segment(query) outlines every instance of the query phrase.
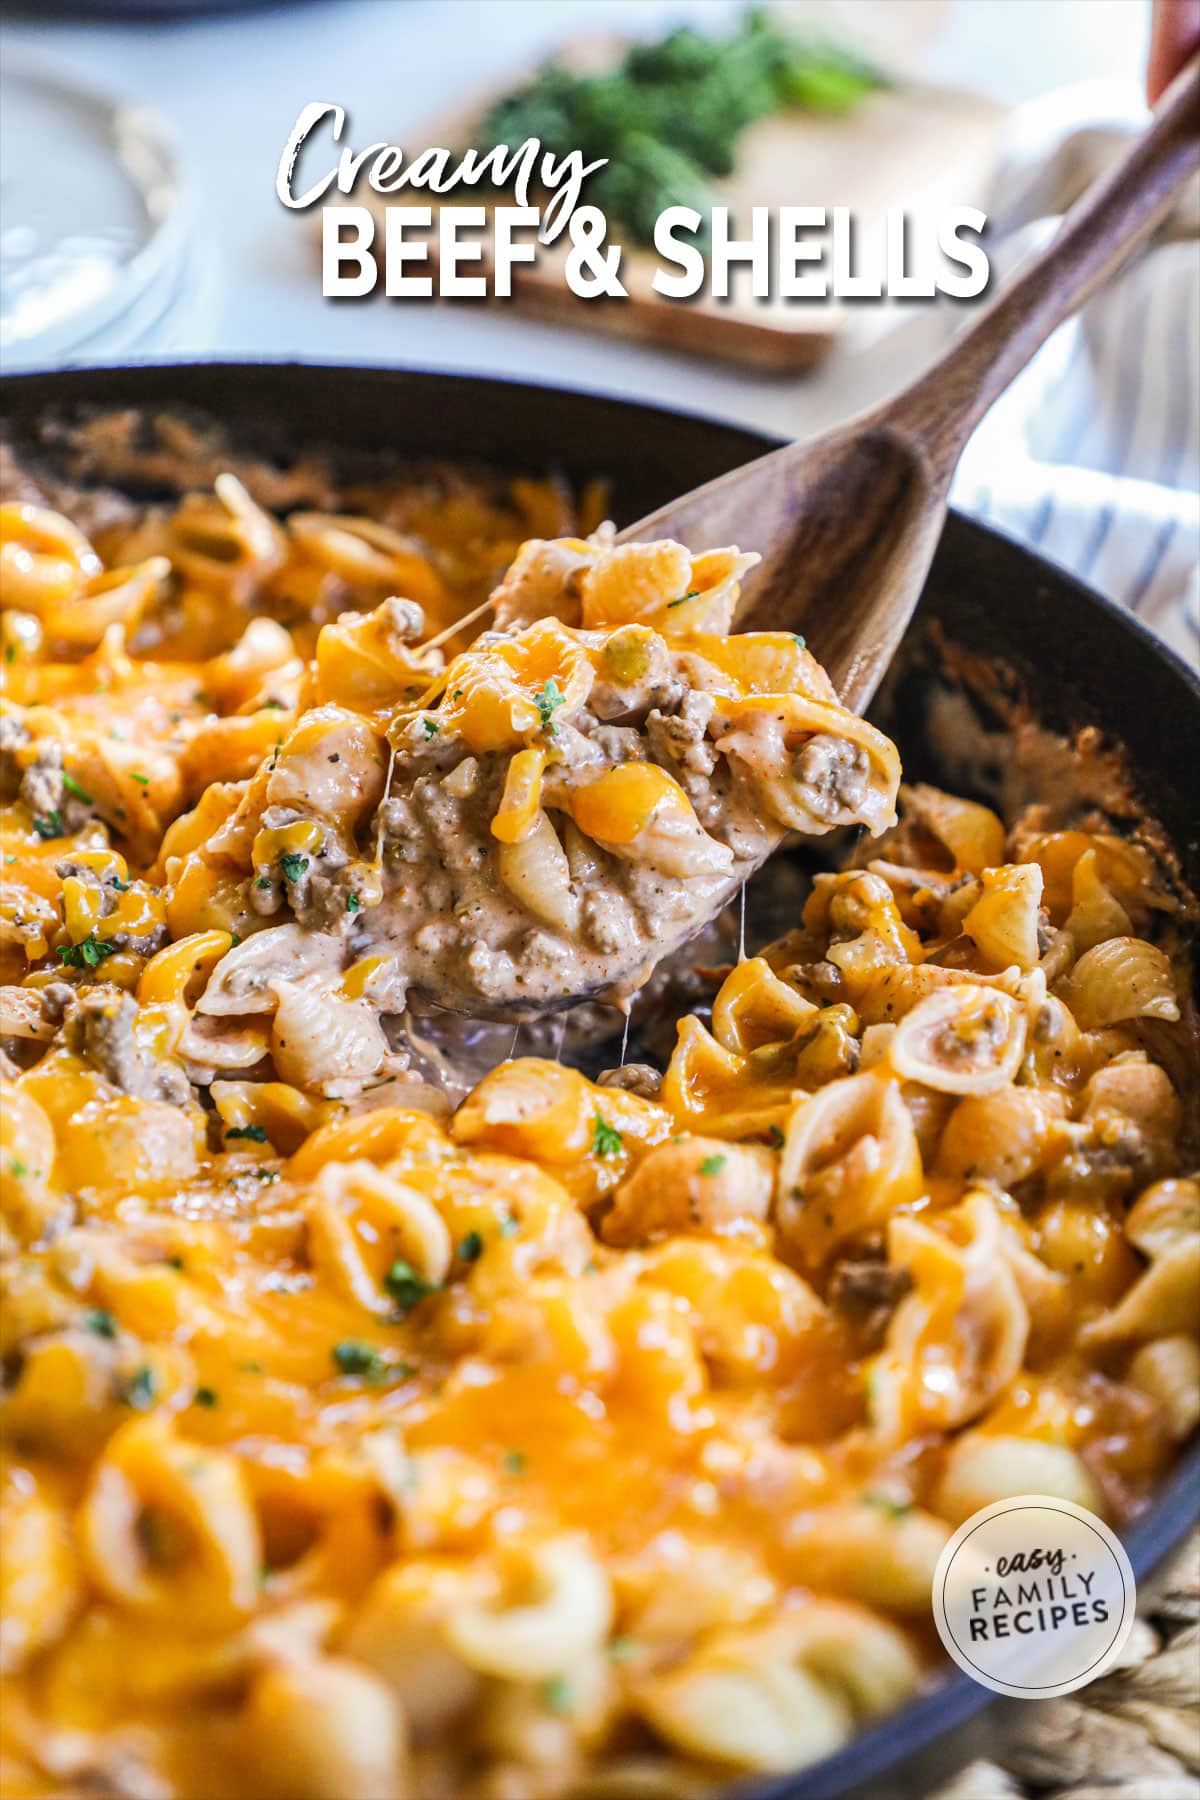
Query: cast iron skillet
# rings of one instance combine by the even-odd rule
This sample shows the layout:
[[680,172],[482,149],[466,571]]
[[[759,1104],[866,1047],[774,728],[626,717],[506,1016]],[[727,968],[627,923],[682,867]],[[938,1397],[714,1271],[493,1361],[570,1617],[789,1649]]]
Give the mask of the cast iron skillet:
[[[776,446],[776,440],[737,427],[620,400],[482,378],[343,366],[215,364],[146,365],[13,376],[0,383],[0,415],[18,446],[36,451],[45,419],[92,407],[198,408],[225,423],[236,445],[290,458],[306,447],[488,462],[529,473],[554,467],[581,481],[600,473],[611,479],[611,510],[618,523],[630,522],[680,493]],[[1058,732],[1091,723],[1125,746],[1139,792],[1177,850],[1187,884],[1200,892],[1200,680],[1139,623],[1056,567],[989,529],[951,513],[910,636],[934,623],[956,644],[1016,671],[1041,723]],[[736,1786],[738,1800],[914,1800],[974,1756],[1000,1749],[1006,1731],[1029,1703],[997,1700],[961,1674],[856,1739],[844,1751],[799,1774]],[[1146,1579],[1195,1521],[1200,1449],[1186,1458],[1126,1540],[1136,1576]],[[919,731],[917,687],[901,670],[892,713],[908,778],[937,780],[939,769]]]

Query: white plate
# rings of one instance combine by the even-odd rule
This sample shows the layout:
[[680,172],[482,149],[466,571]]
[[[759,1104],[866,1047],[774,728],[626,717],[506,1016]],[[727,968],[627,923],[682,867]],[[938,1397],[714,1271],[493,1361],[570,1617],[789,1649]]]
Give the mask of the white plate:
[[183,240],[180,188],[174,160],[158,120],[144,109],[122,106],[31,71],[7,70],[0,80],[0,359],[5,367],[55,364],[108,328],[162,287],[165,300],[177,278]]

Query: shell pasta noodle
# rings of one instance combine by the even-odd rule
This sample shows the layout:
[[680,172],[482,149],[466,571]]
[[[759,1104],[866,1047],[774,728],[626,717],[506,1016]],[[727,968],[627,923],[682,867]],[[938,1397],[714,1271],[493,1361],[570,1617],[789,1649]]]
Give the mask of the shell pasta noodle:
[[[753,561],[735,548],[616,544],[596,493],[445,469],[341,491],[302,465],[269,483],[228,469],[175,504],[104,506],[25,483],[0,508],[4,700],[0,728],[0,1331],[0,1782],[7,1800],[99,1793],[145,1800],[577,1800],[714,1793],[749,1773],[810,1765],[941,1677],[928,1615],[933,1567],[954,1527],[990,1501],[1031,1490],[1081,1503],[1123,1529],[1146,1505],[1200,1418],[1200,1072],[1191,962],[1196,910],[1163,847],[1091,798],[1000,810],[902,779],[894,744],[844,708],[800,639],[734,629],[740,582]],[[746,955],[718,933],[688,948],[689,919],[734,896],[765,846],[807,844],[780,936]],[[513,1030],[436,1011],[446,997],[480,1018],[515,983],[535,1011],[588,988],[615,957],[647,1061],[625,1062],[611,1004]]]

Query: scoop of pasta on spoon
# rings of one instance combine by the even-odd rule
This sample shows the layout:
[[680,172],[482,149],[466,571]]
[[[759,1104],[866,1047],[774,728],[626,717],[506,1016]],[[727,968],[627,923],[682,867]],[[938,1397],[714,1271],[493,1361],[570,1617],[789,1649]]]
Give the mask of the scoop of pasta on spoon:
[[[215,1020],[275,1010],[279,988],[315,956],[367,1064],[380,1062],[379,1016],[404,1011],[409,993],[473,1016],[515,1018],[559,1010],[586,995],[626,1001],[661,961],[722,909],[789,831],[815,836],[852,824],[880,833],[894,822],[900,762],[888,738],[842,705],[799,635],[785,631],[730,635],[743,577],[757,559],[728,547],[694,556],[677,542],[616,545],[610,526],[590,538],[527,542],[491,599],[495,624],[447,662],[412,603],[387,600],[369,612],[345,612],[321,631],[301,713],[243,793],[227,833],[201,853],[224,878],[236,862],[243,941],[228,952],[198,1006]],[[349,1078],[344,1047],[328,1078]]]
[[850,823],[880,831],[892,822],[899,770],[896,752],[884,735],[840,705],[829,682],[796,633],[729,634],[742,576],[756,559],[725,548],[695,557],[672,541],[618,546],[602,535],[596,540],[533,541],[521,552],[494,600],[498,626],[449,663],[419,699],[387,720],[390,775],[377,815],[383,889],[379,905],[363,912],[356,933],[360,951],[393,954],[407,981],[441,1004],[481,1013],[551,1010],[597,992],[619,999],[639,988],[659,960],[723,907],[789,830],[818,835]]

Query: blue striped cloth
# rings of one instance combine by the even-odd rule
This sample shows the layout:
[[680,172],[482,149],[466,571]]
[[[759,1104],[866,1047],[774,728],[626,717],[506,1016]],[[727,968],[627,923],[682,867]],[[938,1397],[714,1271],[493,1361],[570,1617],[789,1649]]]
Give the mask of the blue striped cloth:
[[[1200,667],[1200,191],[1198,186],[1141,257],[1052,338],[975,433],[960,467],[952,498],[958,506],[1020,538],[1135,612],[1195,666]],[[1047,96],[1015,114],[990,209],[993,285],[1054,231],[1058,217],[1145,119],[1131,91],[1093,85]]]

